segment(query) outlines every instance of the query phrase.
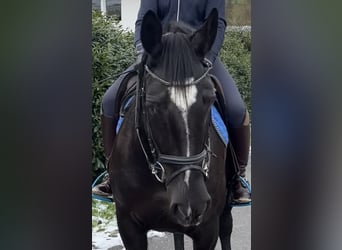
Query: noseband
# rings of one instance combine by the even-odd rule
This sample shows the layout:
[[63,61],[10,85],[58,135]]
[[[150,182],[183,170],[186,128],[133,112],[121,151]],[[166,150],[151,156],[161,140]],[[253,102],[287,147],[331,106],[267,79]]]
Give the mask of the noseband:
[[[180,156],[161,154],[153,138],[152,133],[147,114],[145,105],[146,101],[146,95],[145,82],[143,79],[143,72],[139,73],[139,78],[136,91],[135,126],[138,138],[143,151],[152,174],[155,176],[158,181],[167,185],[178,175],[188,170],[196,170],[201,172],[206,177],[208,177],[209,167],[209,160],[212,153],[208,145],[204,145],[203,150],[198,154],[190,156]],[[146,64],[143,69],[153,78],[157,80],[162,84],[169,87],[172,86],[171,83],[163,79],[151,71]],[[180,167],[173,172],[168,178],[166,178],[164,164],[172,164]],[[207,76],[211,68],[209,66],[202,76],[190,83],[192,85],[197,84]]]

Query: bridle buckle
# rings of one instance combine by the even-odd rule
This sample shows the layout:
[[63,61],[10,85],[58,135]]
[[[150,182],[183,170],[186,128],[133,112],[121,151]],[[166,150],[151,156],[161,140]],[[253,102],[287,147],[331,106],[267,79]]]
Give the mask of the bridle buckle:
[[152,173],[156,178],[159,182],[164,183],[165,179],[165,170],[161,163],[158,161],[155,163],[150,165],[150,166]]

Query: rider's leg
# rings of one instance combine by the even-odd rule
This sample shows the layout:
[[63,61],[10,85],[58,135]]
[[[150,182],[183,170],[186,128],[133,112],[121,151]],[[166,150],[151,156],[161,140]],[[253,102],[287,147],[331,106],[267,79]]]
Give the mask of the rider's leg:
[[[230,139],[232,143],[234,150],[236,154],[239,166],[239,176],[246,179],[246,169],[248,162],[249,150],[250,140],[250,136],[249,115],[247,109],[246,111],[245,118],[243,123],[240,127],[236,128],[232,128],[229,130],[230,134]],[[251,197],[250,194],[246,188],[246,186],[242,183],[240,179],[236,179],[234,182],[234,187],[233,198],[234,202],[239,203],[246,203],[251,201]]]
[[[102,100],[101,128],[103,144],[105,156],[105,166],[108,170],[108,165],[111,158],[113,144],[115,136],[115,127],[117,123],[118,118],[113,113],[109,112],[109,117],[107,111],[109,107],[114,107],[116,93],[117,95],[117,85],[120,85],[120,82],[115,81],[113,85],[107,90]],[[108,176],[106,174],[101,183],[95,186],[92,190],[94,194],[106,197],[110,197],[112,194]]]
[[[108,88],[104,95],[102,99],[101,120],[101,126],[103,143],[106,161],[105,164],[107,170],[109,162],[111,159],[112,151],[114,139],[116,134],[115,131],[119,115],[115,108],[117,92],[126,75],[127,74],[123,74]],[[111,187],[109,181],[108,174],[103,179],[102,183],[95,186],[92,190],[94,194],[106,197],[111,197],[112,195]],[[131,67],[126,70],[127,71],[132,70],[134,66],[133,64]]]
[[[218,57],[213,66],[211,73],[217,77],[222,86],[225,98],[225,123],[228,128],[230,140],[236,154],[239,165],[239,175],[245,179],[246,174],[246,168],[248,161],[250,142],[250,135],[249,116],[242,98],[234,81],[229,73]],[[250,194],[245,186],[241,182],[239,177],[234,182],[233,198],[235,202],[242,203],[249,202],[251,199]]]
[[[111,158],[112,150],[112,146],[114,141],[115,135],[115,123],[116,125],[115,119],[111,117],[106,117],[103,113],[101,116],[101,126],[103,143],[105,155],[105,166],[107,170],[108,168],[109,162]],[[105,197],[111,197],[112,193],[108,174],[106,174],[102,180],[103,181],[92,189],[92,193],[98,195]]]

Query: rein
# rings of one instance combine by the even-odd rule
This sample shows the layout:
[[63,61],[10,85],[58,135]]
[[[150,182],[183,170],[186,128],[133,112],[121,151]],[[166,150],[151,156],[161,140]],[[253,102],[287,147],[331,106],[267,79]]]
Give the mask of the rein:
[[[148,115],[145,108],[146,96],[145,81],[143,81],[144,71],[164,85],[171,86],[171,83],[161,78],[151,71],[146,64],[143,72],[139,72],[139,79],[137,83],[136,94],[135,121],[135,127],[140,144],[143,151],[152,174],[155,176],[158,181],[167,185],[177,176],[183,172],[189,170],[195,170],[200,171],[207,179],[209,170],[208,170],[210,155],[214,154],[210,151],[209,146],[205,145],[203,150],[198,154],[190,156],[180,156],[161,154],[153,138],[151,129],[149,125]],[[166,179],[165,174],[165,169],[163,164],[170,164],[179,165],[183,166],[176,170]],[[201,77],[190,83],[192,85],[196,84],[206,77],[211,68],[210,66]]]

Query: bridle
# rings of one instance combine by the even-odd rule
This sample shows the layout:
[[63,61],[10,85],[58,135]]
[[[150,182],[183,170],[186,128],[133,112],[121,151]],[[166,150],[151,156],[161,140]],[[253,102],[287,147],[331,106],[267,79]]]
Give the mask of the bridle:
[[[145,66],[145,71],[153,78],[157,80],[164,85],[169,87],[171,84],[170,82],[163,79],[150,70],[148,66],[146,64]],[[195,85],[197,84],[207,76],[209,72],[212,68],[212,66],[209,66],[205,72],[198,78],[190,83],[189,85]]]
[[[146,111],[146,90],[144,74],[145,72],[162,84],[169,87],[172,86],[171,83],[163,79],[150,70],[148,66],[144,64],[144,68],[143,72],[139,72],[139,79],[137,84],[136,93],[135,122],[135,126],[140,145],[145,156],[151,172],[159,182],[163,183],[167,186],[176,176],[188,170],[195,170],[200,171],[207,179],[209,171],[209,165],[210,155],[214,155],[210,150],[210,146],[209,135],[207,142],[204,146],[203,150],[198,154],[187,156],[179,156],[164,154],[160,152],[154,140],[149,122],[148,115]],[[165,174],[165,169],[163,164],[172,164],[180,167],[173,171],[170,176],[166,177]],[[206,71],[197,79],[192,82],[191,85],[197,84],[207,76],[211,68],[209,66]]]

